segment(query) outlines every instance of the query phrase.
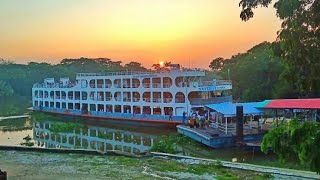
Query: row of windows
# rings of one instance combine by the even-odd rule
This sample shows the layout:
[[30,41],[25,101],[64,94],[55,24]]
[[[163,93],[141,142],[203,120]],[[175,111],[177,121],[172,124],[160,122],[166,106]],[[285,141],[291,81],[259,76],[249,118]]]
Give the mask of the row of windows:
[[[172,86],[173,82],[172,78],[168,77],[158,78],[144,78],[141,83],[140,79],[135,78],[131,79],[116,79],[113,81],[109,79],[93,79],[88,82],[86,79],[81,80],[81,87],[84,88],[88,87],[88,85],[92,88],[109,88],[113,87],[120,88],[139,88],[141,85],[145,88],[169,88]],[[182,87],[189,86],[189,81],[185,76],[185,80],[183,77],[176,77],[175,80],[175,85],[178,87]]]
[[[125,102],[139,102],[140,100],[141,99],[146,102],[161,102],[168,103],[172,102],[173,98],[172,94],[169,92],[164,92],[162,98],[162,93],[160,92],[154,92],[151,94],[150,92],[144,92],[141,97],[139,92],[134,92],[122,92],[117,92],[113,94],[110,92],[102,92],[104,91],[98,92],[90,92],[88,97],[88,93],[83,91],[80,94],[80,91],[75,91],[73,92],[71,91],[66,94],[66,92],[60,91],[51,91],[50,93],[47,91],[35,91],[34,96],[36,98],[45,98],[58,99],[81,100],[86,100],[88,99],[96,101],[109,101],[113,100]],[[185,101],[185,95],[181,92],[177,92],[174,99],[176,103],[184,103]],[[152,94],[152,98],[151,97]]]
[[[108,112],[125,113],[142,114],[146,114],[161,115],[162,113],[162,108],[160,107],[142,106],[118,105],[114,105],[106,104],[108,105],[100,104],[95,104],[79,103],[51,102],[46,101],[45,100],[44,105],[42,101],[34,101],[34,105],[37,106],[42,107],[59,108],[73,110],[91,111]],[[163,107],[163,111],[164,115],[170,115],[170,112],[172,112],[174,108],[170,107]]]

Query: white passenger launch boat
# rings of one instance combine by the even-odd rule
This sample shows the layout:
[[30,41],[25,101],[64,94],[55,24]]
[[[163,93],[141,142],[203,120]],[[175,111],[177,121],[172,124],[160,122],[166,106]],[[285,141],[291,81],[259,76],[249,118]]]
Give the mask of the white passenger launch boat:
[[34,84],[32,91],[33,110],[39,111],[78,116],[102,118],[109,118],[115,120],[129,120],[143,122],[177,124],[181,123],[182,119],[187,116],[196,111],[200,114],[203,113],[204,105],[232,101],[232,97],[230,94],[232,87],[231,81],[223,81],[214,79],[208,80],[206,77],[205,71],[197,69],[183,69],[179,66],[163,71],[157,71],[135,72],[130,71],[107,73],[78,73],[75,82],[71,82],[68,78],[62,78],[57,82],[52,78],[46,78],[43,83]]

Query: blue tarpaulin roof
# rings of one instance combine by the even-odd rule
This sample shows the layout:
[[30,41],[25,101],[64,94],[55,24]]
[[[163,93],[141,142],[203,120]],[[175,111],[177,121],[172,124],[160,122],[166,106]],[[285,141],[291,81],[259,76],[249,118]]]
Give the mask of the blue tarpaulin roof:
[[264,112],[256,108],[260,102],[241,103],[235,103],[225,102],[227,103],[213,104],[205,105],[205,106],[222,114],[226,117],[232,117],[236,116],[236,106],[241,105],[243,106],[243,112],[245,116],[250,115],[262,115],[263,113]]

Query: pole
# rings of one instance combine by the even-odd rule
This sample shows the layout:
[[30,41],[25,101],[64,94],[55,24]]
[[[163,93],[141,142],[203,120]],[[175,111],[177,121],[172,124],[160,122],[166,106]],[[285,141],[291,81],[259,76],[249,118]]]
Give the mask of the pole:
[[243,141],[243,106],[239,105],[237,106],[236,107],[236,119],[237,121],[236,126],[237,124],[236,129],[236,134],[237,138],[239,141]]

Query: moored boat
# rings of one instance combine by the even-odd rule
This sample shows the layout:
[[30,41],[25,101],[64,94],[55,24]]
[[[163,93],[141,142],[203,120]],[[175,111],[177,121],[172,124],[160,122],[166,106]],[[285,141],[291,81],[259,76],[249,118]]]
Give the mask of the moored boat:
[[233,97],[229,94],[232,87],[231,81],[211,79],[209,81],[204,70],[194,69],[184,69],[179,66],[172,66],[166,70],[137,72],[131,71],[119,72],[97,73],[78,73],[75,82],[71,82],[68,78],[60,78],[57,83],[54,78],[46,78],[43,83],[37,83],[33,85],[32,94],[33,110],[76,116],[117,119],[118,120],[128,120],[142,122],[177,124],[181,123],[184,117],[196,111],[200,114],[204,112],[204,105],[225,102],[231,102]]

